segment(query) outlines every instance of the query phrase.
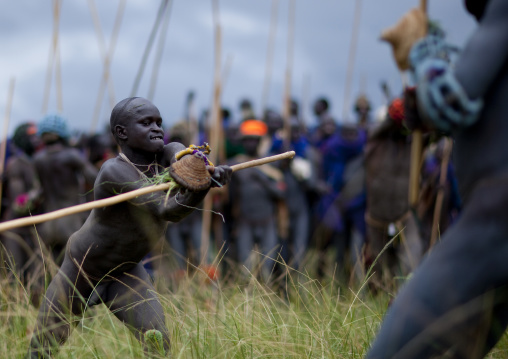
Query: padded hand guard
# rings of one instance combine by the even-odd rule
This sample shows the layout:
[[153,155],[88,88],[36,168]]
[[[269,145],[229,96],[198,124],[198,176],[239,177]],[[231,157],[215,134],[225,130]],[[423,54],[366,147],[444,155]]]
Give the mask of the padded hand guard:
[[179,160],[173,163],[170,167],[170,174],[174,181],[183,187],[192,191],[201,191],[209,188],[211,183],[211,176],[206,167],[203,154],[199,152],[193,153],[195,154],[186,155]]

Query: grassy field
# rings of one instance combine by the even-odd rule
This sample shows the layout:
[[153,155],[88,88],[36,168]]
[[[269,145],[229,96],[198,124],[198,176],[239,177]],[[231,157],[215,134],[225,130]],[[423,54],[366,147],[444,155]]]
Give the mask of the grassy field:
[[[156,282],[171,333],[173,358],[362,358],[374,337],[391,296],[384,294],[372,297],[365,288],[343,289],[332,279],[324,283],[316,281],[308,275],[298,274],[293,271],[282,281],[267,286],[257,281],[253,276],[240,282],[225,278],[212,283],[206,275],[198,271],[181,279],[176,283],[160,276]],[[57,358],[142,358],[141,346],[127,329],[103,305],[89,309],[73,332],[68,342],[62,346]],[[37,313],[21,286],[14,286],[3,283],[0,296],[0,313],[2,317],[0,327],[0,358],[21,358],[25,354]],[[488,358],[508,358],[508,341],[505,337]]]

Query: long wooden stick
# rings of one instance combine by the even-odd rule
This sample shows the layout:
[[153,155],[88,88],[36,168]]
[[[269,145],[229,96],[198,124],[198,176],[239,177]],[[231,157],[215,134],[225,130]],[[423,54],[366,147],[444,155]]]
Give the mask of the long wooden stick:
[[263,158],[249,161],[238,164],[231,166],[233,172],[240,170],[265,164],[285,159],[291,159],[295,156],[295,152],[293,151],[289,151],[281,154],[276,155]]
[[420,190],[420,181],[419,179],[420,175],[421,163],[423,144],[423,137],[421,129],[416,129],[412,131],[411,148],[410,166],[409,187],[409,204],[412,209],[416,204],[417,204]]
[[149,55],[151,51],[152,46],[156,36],[165,11],[166,7],[168,3],[168,0],[162,0],[158,11],[156,19],[153,26],[147,43],[144,51],[140,66],[136,75],[132,90],[130,95],[131,97],[136,96],[146,64]]
[[349,122],[350,101],[352,89],[352,82],[354,73],[354,69],[358,40],[359,30],[361,21],[361,16],[362,4],[361,0],[356,0],[355,9],[353,28],[351,41],[349,50],[348,63],[346,77],[346,81],[344,93],[344,98],[343,111],[342,115],[344,121]]
[[[222,38],[219,5],[219,0],[212,0],[212,14],[215,31],[214,46],[214,59],[215,67],[214,72],[213,95],[213,100],[210,121],[210,141],[212,145],[216,150],[210,154],[210,158],[213,163],[217,163],[219,154],[222,152],[221,147],[223,146],[222,135],[222,126],[221,93],[222,88],[221,86]],[[213,199],[209,196],[204,199],[203,207],[201,235],[200,259],[205,265],[208,260],[208,253],[210,241],[210,232],[212,225],[211,211],[213,204]]]
[[165,11],[164,16],[162,27],[159,35],[159,39],[156,50],[152,71],[152,75],[150,81],[148,94],[147,98],[151,101],[153,101],[159,75],[159,70],[165,46],[169,23],[170,18],[172,9],[173,2],[174,1],[170,0]]
[[295,0],[290,0],[289,5],[288,18],[287,58],[285,78],[285,86],[283,102],[283,141],[285,150],[289,148],[291,139],[291,127],[290,123],[291,115],[291,85],[293,65],[294,47],[295,22],[296,8]]
[[[412,132],[411,155],[410,169],[409,188],[409,204],[411,208],[415,207],[418,201],[420,183],[419,178],[420,174],[421,162],[423,147],[423,137],[421,129],[417,129]],[[427,11],[427,0],[420,0],[420,8],[426,15]]]
[[267,52],[265,70],[265,74],[263,87],[263,91],[261,101],[261,111],[264,111],[267,106],[269,94],[272,72],[273,56],[274,52],[275,38],[277,26],[278,4],[279,0],[272,0],[271,17],[269,34]]
[[[45,86],[44,96],[43,100],[42,113],[44,114],[48,111],[49,99],[51,90],[51,86],[53,74],[53,69],[56,65],[55,66],[56,59],[59,55],[58,54],[58,40],[60,13],[61,6],[62,2],[59,0],[53,0],[53,27],[52,42],[50,48],[47,67]],[[59,107],[61,105],[59,102]]]
[[[9,89],[3,126],[3,131],[0,144],[0,174],[4,174],[4,167],[6,154],[6,150],[8,135],[8,131],[10,120],[11,111],[13,99],[14,90],[15,86],[15,78],[11,78],[9,85]],[[0,204],[1,206],[2,192],[3,190],[2,181],[0,181]]]
[[439,231],[439,227],[443,205],[444,198],[445,192],[445,186],[447,181],[448,175],[448,167],[452,151],[453,143],[451,139],[445,137],[444,141],[443,156],[441,162],[440,172],[439,187],[438,192],[436,197],[433,220],[430,243],[430,248],[432,248],[438,238]]
[[[39,215],[17,219],[0,223],[0,232],[16,228],[40,223],[70,215],[98,208],[102,208],[135,198],[142,195],[160,191],[168,190],[171,185],[168,183],[146,187],[111,197],[74,206]],[[295,153],[293,150],[285,153],[256,160],[249,161],[231,166],[233,172],[243,169],[258,166],[280,160],[285,159],[290,159],[294,157]]]
[[114,53],[120,27],[122,21],[126,3],[126,0],[121,0],[118,7],[114,23],[114,25],[108,50],[106,50],[106,46],[99,18],[95,5],[94,0],[89,0],[89,6],[92,17],[93,20],[100,51],[103,59],[103,72],[97,94],[92,123],[90,130],[91,134],[95,133],[99,119],[105,88],[107,85],[109,97],[110,110],[115,106],[115,96],[113,83],[110,76],[110,67]]

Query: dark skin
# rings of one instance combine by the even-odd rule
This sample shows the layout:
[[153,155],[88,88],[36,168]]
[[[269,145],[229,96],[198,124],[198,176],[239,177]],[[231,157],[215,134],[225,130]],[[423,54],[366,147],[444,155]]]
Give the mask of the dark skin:
[[[27,195],[35,200],[39,191],[39,184],[31,155],[33,151],[38,145],[38,137],[34,134],[26,134],[27,141],[33,145],[26,148],[19,148],[20,152],[10,157],[9,161],[7,162],[4,175],[6,182],[3,188],[5,195],[7,205],[5,210],[2,214],[2,221],[6,221],[38,213],[36,206],[21,209],[16,207],[16,199],[20,196]],[[37,251],[38,247],[34,229],[30,225],[5,232],[0,236],[0,240],[10,258],[6,259],[5,268],[11,268],[16,275],[23,280],[23,284],[27,286],[32,278],[38,276],[37,268],[40,264],[39,259],[40,255]],[[35,295],[39,288],[33,288],[31,293]],[[30,262],[31,257],[36,259]],[[33,256],[37,253],[37,257]]]
[[[150,251],[153,244],[163,237],[169,221],[178,222],[194,210],[178,203],[195,208],[204,198],[209,189],[198,192],[193,192],[181,189],[172,191],[166,204],[166,192],[156,192],[108,207],[93,210],[83,226],[71,236],[62,267],[48,288],[45,301],[41,306],[35,331],[31,344],[32,356],[46,355],[66,340],[74,322],[61,319],[58,314],[66,315],[70,312],[79,316],[89,305],[104,302],[118,319],[126,323],[138,339],[143,341],[143,333],[151,329],[159,330],[163,336],[165,351],[169,352],[169,332],[165,324],[164,312],[146,271],[140,262]],[[174,154],[186,148],[180,143],[163,144],[162,118],[157,108],[147,100],[140,98],[122,100],[115,108],[123,106],[119,116],[112,115],[111,126],[122,153],[133,163],[127,162],[119,157],[106,161],[100,171],[95,184],[95,200],[142,188],[146,183],[136,168],[149,177],[153,178],[156,166],[161,170],[175,161]],[[216,166],[213,171],[213,178],[222,185],[228,184],[233,170],[227,166]],[[38,348],[38,342],[42,344],[42,348]],[[80,295],[84,300],[77,299]]]
[[[86,190],[92,187],[97,175],[97,169],[76,149],[71,147],[55,133],[43,133],[41,137],[46,146],[34,156],[34,162],[43,192],[43,212],[49,212],[80,204],[86,201],[85,196]],[[55,260],[60,264],[63,256],[63,250],[70,235],[80,228],[86,218],[82,212],[40,224],[37,229],[42,240],[50,247]]]
[[[366,358],[483,358],[498,343],[508,326],[508,267],[505,262],[508,257],[508,212],[506,208],[508,201],[508,154],[506,143],[508,124],[504,117],[508,109],[506,98],[508,90],[508,2],[504,0],[489,0],[482,18],[481,13],[472,13],[481,19],[453,67],[451,72],[469,99],[483,99],[483,108],[473,124],[458,124],[452,134],[454,141],[454,163],[459,187],[464,206],[458,219],[442,236],[398,294],[384,318],[380,329]],[[485,1],[467,1],[471,5],[484,6]],[[427,106],[421,106],[419,115],[426,116]]]

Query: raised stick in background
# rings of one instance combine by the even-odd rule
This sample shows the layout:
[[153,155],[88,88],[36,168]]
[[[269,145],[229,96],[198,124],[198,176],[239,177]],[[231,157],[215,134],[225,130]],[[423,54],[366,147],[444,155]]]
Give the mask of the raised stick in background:
[[143,73],[146,66],[146,63],[152,47],[162,19],[166,8],[168,4],[168,0],[162,0],[159,8],[157,14],[157,16],[152,29],[141,60],[140,66],[137,73],[131,92],[130,97],[136,96],[137,94]]
[[[411,160],[410,167],[409,197],[409,204],[412,208],[417,205],[420,187],[420,173],[422,157],[423,145],[423,137],[421,129],[415,129],[412,134]],[[420,8],[423,13],[427,15],[427,0],[420,0]]]
[[343,112],[342,116],[344,121],[349,121],[350,103],[352,84],[353,74],[356,55],[356,49],[357,47],[361,16],[362,4],[361,0],[356,0],[355,4],[355,11],[352,35],[349,52],[348,63],[346,77],[346,82],[344,92],[344,97]]
[[285,88],[283,102],[283,122],[284,120],[283,129],[283,136],[284,148],[288,149],[290,144],[291,132],[290,120],[291,116],[291,85],[294,49],[294,35],[295,21],[296,7],[295,0],[290,0],[289,3],[288,28],[287,51],[287,59],[285,78]]
[[63,107],[61,95],[61,74],[59,68],[60,63],[59,58],[60,58],[59,51],[59,27],[60,13],[62,1],[60,0],[53,0],[53,32],[52,41],[49,53],[48,60],[46,76],[44,96],[43,100],[42,113],[45,114],[48,110],[52,79],[53,75],[53,69],[56,62],[57,70],[57,79],[60,83],[60,88],[57,95],[58,99],[58,107],[61,112],[62,107]]
[[264,111],[266,109],[268,100],[271,81],[272,71],[272,67],[274,50],[275,38],[277,26],[278,6],[279,0],[272,0],[271,17],[269,34],[267,52],[266,62],[265,69],[265,75],[263,87],[263,91],[261,101],[261,111]]
[[[13,98],[15,83],[15,79],[11,78],[9,85],[8,98],[7,98],[3,129],[0,145],[0,174],[4,174],[4,169],[6,154],[6,150],[8,134],[8,130],[10,121],[10,117],[12,106]],[[3,188],[2,185],[2,181],[0,181],[0,207],[1,209],[2,192]]]
[[443,153],[441,161],[440,171],[439,186],[436,198],[433,218],[432,231],[431,229],[430,249],[434,245],[438,238],[439,234],[439,227],[443,205],[444,198],[445,192],[445,186],[447,181],[448,173],[448,167],[452,151],[453,143],[451,138],[445,138],[444,141]]
[[94,133],[97,129],[97,124],[99,120],[101,106],[106,85],[107,85],[108,89],[110,109],[111,111],[116,102],[113,83],[110,76],[110,67],[116,45],[116,43],[125,8],[126,0],[121,0],[118,7],[108,51],[106,48],[104,37],[100,23],[99,17],[95,5],[94,0],[88,0],[88,2],[96,33],[99,45],[99,49],[103,58],[103,72],[99,88],[97,95],[92,124],[90,129],[90,133]]
[[[221,148],[223,146],[222,127],[221,92],[221,81],[222,37],[220,19],[219,4],[219,0],[212,0],[212,13],[215,30],[215,38],[214,42],[215,58],[214,82],[213,87],[213,101],[210,119],[210,145],[216,149],[209,156],[212,163],[218,163],[219,155],[222,151]],[[203,207],[203,211],[201,239],[201,250],[200,257],[203,264],[207,264],[209,246],[210,242],[210,235],[212,222],[211,211],[214,199],[210,196],[206,196],[204,202]]]
[[[6,222],[0,223],[0,232],[16,228],[40,223],[59,218],[65,216],[91,210],[97,208],[101,208],[119,203],[146,194],[154,192],[168,190],[171,186],[170,182],[139,189],[108,198],[90,202],[35,216],[22,218]],[[265,164],[280,160],[293,158],[295,154],[294,150],[277,155],[250,161],[231,166],[233,172],[240,170]]]
[[152,102],[155,94],[155,93],[159,71],[161,61],[164,49],[169,22],[172,8],[173,0],[170,0],[165,11],[164,18],[161,31],[158,42],[152,70],[152,74],[150,82],[148,94],[147,98]]

